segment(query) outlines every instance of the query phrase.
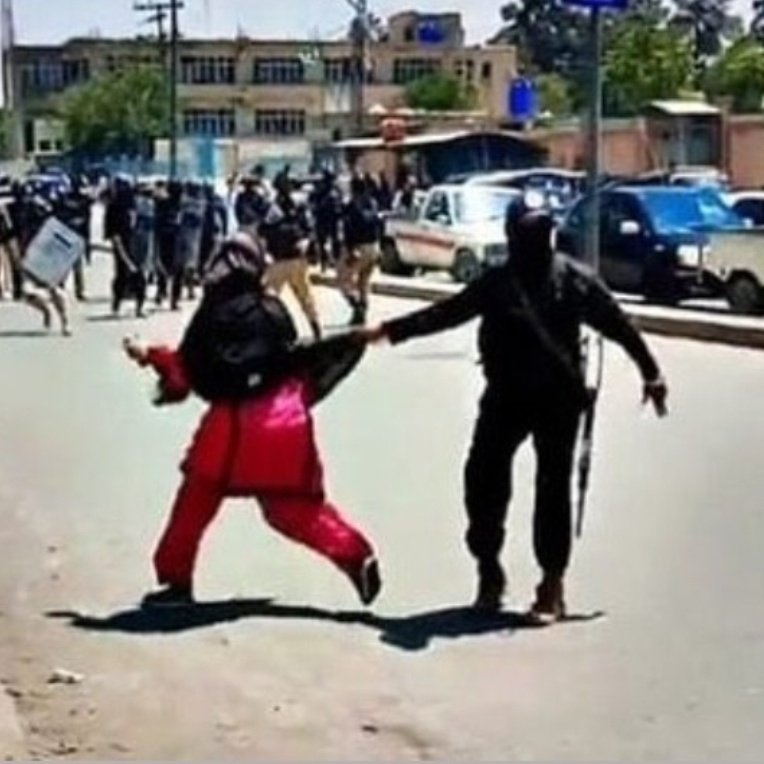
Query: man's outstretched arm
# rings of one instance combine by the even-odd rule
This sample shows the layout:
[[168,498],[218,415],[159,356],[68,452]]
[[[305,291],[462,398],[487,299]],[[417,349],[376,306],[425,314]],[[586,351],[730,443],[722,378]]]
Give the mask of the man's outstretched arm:
[[371,339],[387,338],[393,345],[418,337],[426,336],[459,326],[478,316],[483,309],[484,297],[484,283],[481,278],[456,295],[417,312],[386,322],[376,330],[370,331]]

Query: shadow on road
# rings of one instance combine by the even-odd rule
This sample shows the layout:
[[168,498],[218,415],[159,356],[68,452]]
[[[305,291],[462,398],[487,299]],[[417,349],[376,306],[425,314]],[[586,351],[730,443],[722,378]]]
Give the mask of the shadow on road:
[[20,339],[43,338],[56,336],[53,333],[44,329],[38,330],[16,330],[0,331],[0,339]]
[[[201,603],[192,606],[169,609],[151,609],[133,608],[102,617],[91,616],[71,611],[55,611],[45,614],[50,618],[66,620],[75,628],[97,632],[115,632],[140,635],[177,633],[250,618],[301,620],[363,626],[379,631],[381,642],[406,651],[418,651],[428,648],[435,638],[456,639],[539,627],[522,614],[511,612],[484,614],[465,607],[440,609],[402,617],[385,617],[363,612],[336,612],[308,606],[294,606],[275,603],[270,599],[254,599]],[[565,622],[587,622],[603,617],[604,613],[599,612],[591,614],[569,616]]]

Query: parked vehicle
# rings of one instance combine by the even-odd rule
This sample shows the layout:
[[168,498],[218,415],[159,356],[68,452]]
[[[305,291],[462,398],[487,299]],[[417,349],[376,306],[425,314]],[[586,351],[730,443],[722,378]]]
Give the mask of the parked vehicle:
[[729,190],[729,179],[727,175],[715,167],[697,166],[691,166],[683,167],[679,166],[671,169],[651,171],[638,176],[627,181],[631,185],[649,185],[693,187],[709,187],[721,192]]
[[382,242],[382,270],[389,274],[410,275],[417,269],[448,270],[457,282],[467,283],[478,277],[486,267],[496,266],[506,262],[507,252],[504,230],[504,221],[509,204],[521,196],[520,190],[458,185],[433,186],[422,202],[408,216],[394,215],[388,217]]
[[764,227],[764,191],[741,191],[726,195],[725,199],[732,209],[752,227]]
[[[744,222],[713,189],[704,187],[653,186],[626,185],[604,190],[600,197],[600,220],[601,272],[606,282],[614,289],[638,294],[663,302],[675,302],[685,297],[715,295],[720,291],[719,282],[704,269],[704,259],[708,249],[708,234],[714,231],[739,230],[745,227]],[[583,260],[586,203],[582,199],[571,211],[558,232],[558,249]]]
[[464,186],[486,186],[516,189],[522,192],[533,191],[538,192],[543,196],[545,206],[555,215],[561,217],[584,192],[585,178],[584,173],[558,168],[536,168],[523,170],[500,171],[470,176],[464,180]]
[[761,314],[764,310],[764,229],[717,232],[709,234],[709,246],[704,265],[708,273],[718,279],[722,286],[724,294],[731,309],[736,312],[747,314]]

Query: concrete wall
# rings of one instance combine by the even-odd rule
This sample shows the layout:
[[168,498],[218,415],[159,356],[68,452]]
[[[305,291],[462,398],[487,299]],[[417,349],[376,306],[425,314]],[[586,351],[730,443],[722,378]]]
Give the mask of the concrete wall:
[[750,188],[764,187],[764,115],[752,115],[748,116],[732,116],[728,123],[728,134],[726,142],[727,170],[736,186]]
[[[734,186],[742,188],[764,187],[764,115],[743,115],[724,118],[722,130],[722,167],[729,175]],[[603,135],[603,166],[606,172],[617,174],[634,174],[660,168],[662,152],[654,137],[650,135],[645,120],[638,119],[631,121],[613,121],[607,124]],[[570,168],[582,168],[584,153],[583,131],[577,126],[567,126],[552,129],[531,131],[528,136],[546,147],[549,152],[549,164]]]

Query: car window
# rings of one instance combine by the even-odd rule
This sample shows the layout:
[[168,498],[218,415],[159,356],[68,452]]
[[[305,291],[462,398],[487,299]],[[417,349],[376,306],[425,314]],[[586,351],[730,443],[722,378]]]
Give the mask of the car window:
[[607,198],[607,203],[603,209],[602,226],[607,235],[612,235],[616,236],[620,235],[621,224],[625,222],[630,221],[640,223],[639,214],[634,201],[630,197],[623,195],[612,195]]
[[568,216],[565,224],[567,228],[579,230],[583,228],[584,224],[586,205],[585,201],[581,200],[575,205]]
[[658,232],[670,234],[682,231],[691,231],[741,228],[743,224],[741,218],[725,203],[717,192],[709,188],[699,188],[695,191],[663,189],[652,189],[641,194],[641,200]]
[[506,218],[508,207],[521,196],[519,192],[506,189],[486,186],[487,187],[470,187],[454,195],[454,217],[457,222],[463,224],[485,223],[495,221],[502,221]]
[[446,194],[442,192],[434,192],[431,196],[426,208],[424,216],[426,220],[434,222],[440,222],[440,217],[445,216],[450,220],[451,218],[449,209],[448,198]]

